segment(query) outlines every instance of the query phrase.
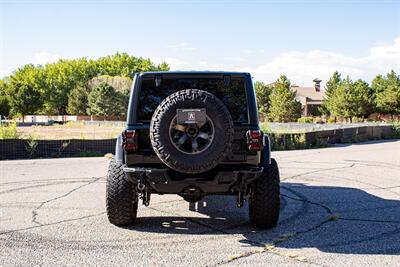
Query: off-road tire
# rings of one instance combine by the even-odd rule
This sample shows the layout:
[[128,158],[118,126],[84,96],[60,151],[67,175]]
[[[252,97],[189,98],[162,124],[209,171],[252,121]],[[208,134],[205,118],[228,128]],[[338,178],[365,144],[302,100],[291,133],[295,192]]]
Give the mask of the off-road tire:
[[251,224],[256,227],[267,229],[273,228],[278,222],[280,210],[280,176],[278,166],[276,160],[271,158],[271,164],[265,165],[263,172],[259,178],[251,185],[249,196],[249,212]]
[[[222,102],[214,95],[206,91],[195,89],[187,89],[176,92],[164,99],[154,112],[150,125],[150,137],[151,143],[156,154],[160,159],[164,163],[169,167],[179,172],[186,173],[200,173],[205,172],[217,166],[231,151],[234,131],[232,118],[228,110]],[[208,148],[200,153],[196,154],[186,154],[178,150],[173,144],[169,136],[169,131],[170,123],[176,115],[176,109],[188,109],[201,108],[205,108],[208,117],[212,120],[214,127],[214,137],[212,142]]]
[[129,182],[125,179],[125,175],[123,171],[122,164],[117,163],[113,157],[109,164],[107,179],[106,190],[106,209],[109,222],[115,225],[124,225],[131,224],[135,221],[137,213],[138,203],[138,198],[136,190],[133,184]]

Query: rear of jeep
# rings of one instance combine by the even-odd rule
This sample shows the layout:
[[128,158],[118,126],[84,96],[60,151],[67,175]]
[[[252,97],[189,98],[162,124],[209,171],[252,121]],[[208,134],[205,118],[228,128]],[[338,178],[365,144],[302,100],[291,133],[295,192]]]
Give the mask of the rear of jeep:
[[247,73],[217,72],[149,72],[135,74],[130,97],[126,128],[117,140],[115,157],[110,163],[107,180],[107,214],[110,222],[116,225],[132,224],[136,217],[139,199],[147,206],[150,202],[150,194],[177,194],[190,202],[196,202],[206,195],[214,194],[223,195],[237,195],[236,205],[242,208],[244,200],[249,199],[249,213],[252,224],[257,227],[270,228],[275,226],[279,218],[280,198],[279,170],[275,160],[270,158],[270,145],[268,137],[259,129],[257,108],[251,76]]

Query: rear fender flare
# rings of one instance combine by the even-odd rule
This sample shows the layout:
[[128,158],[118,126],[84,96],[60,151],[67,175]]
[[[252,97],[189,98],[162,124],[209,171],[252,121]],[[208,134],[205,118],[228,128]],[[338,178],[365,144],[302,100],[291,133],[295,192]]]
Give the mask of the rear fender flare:
[[116,142],[115,153],[115,161],[120,164],[124,164],[124,151],[122,147],[122,137],[120,134],[117,138]]
[[264,138],[263,143],[264,141],[264,147],[261,153],[261,162],[263,166],[270,165],[271,163],[271,146],[270,139],[268,135],[264,135],[263,138]]

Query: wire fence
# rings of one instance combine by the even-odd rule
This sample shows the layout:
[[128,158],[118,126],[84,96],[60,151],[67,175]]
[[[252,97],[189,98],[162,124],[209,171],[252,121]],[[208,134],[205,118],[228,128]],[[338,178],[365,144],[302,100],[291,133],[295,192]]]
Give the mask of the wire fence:
[[0,159],[18,159],[41,158],[73,157],[103,156],[108,153],[115,154],[115,147],[116,139],[92,140],[42,140],[26,139],[28,140],[20,139],[5,139],[0,141]]

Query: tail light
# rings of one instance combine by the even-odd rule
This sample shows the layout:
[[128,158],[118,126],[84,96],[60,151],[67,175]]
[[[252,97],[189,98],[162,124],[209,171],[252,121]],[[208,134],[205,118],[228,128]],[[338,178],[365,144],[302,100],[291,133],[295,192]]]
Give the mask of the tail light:
[[124,150],[128,152],[134,152],[138,150],[138,131],[134,130],[126,130],[122,132],[122,138],[123,144],[122,142],[123,148]]
[[247,140],[247,145],[249,150],[252,151],[260,151],[264,149],[263,135],[262,131],[258,130],[248,130],[246,134]]

